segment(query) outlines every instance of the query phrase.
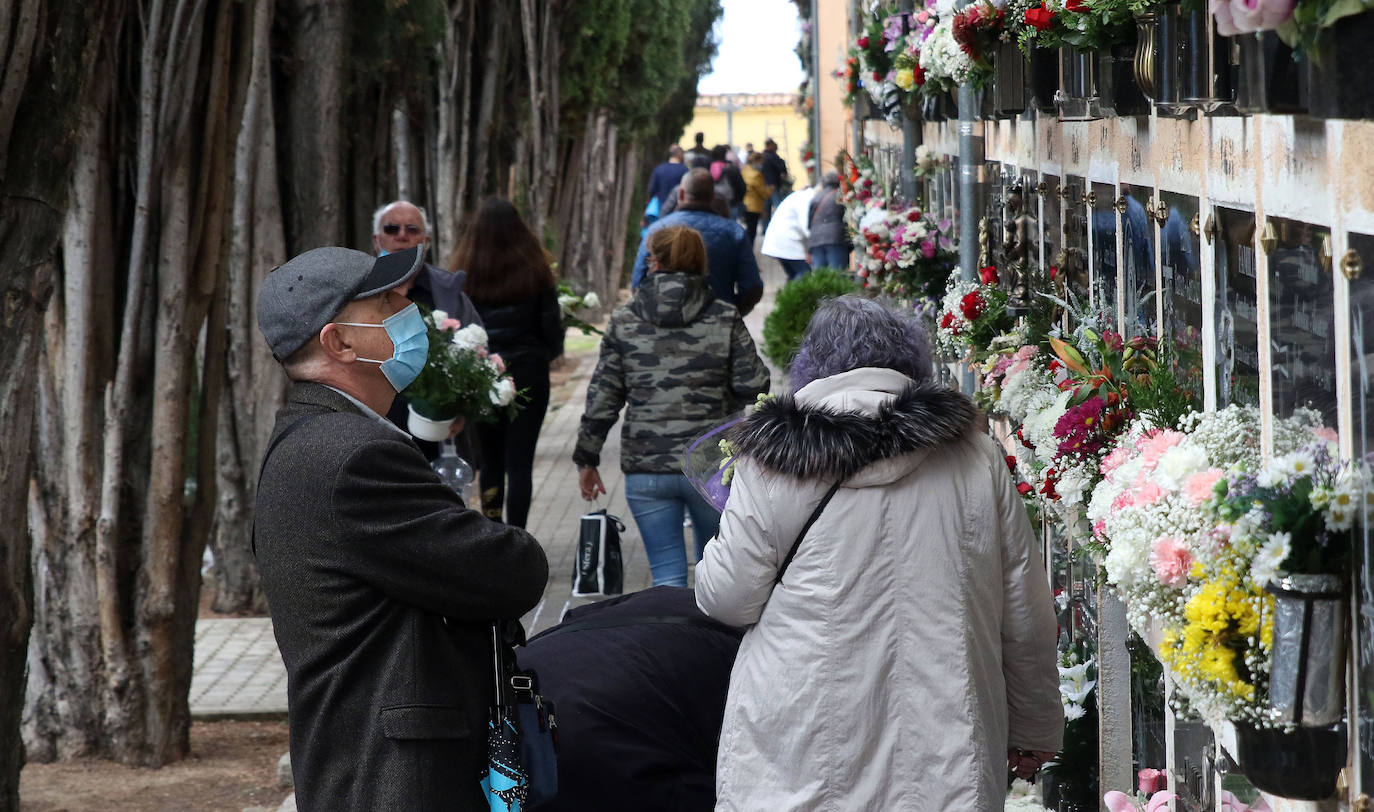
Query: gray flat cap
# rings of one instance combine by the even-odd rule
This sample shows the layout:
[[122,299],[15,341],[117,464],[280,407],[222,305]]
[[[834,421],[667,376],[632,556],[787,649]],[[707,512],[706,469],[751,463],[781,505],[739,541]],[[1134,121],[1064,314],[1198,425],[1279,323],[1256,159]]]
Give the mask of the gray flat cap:
[[257,302],[258,326],[276,359],[285,360],[318,334],[349,302],[369,297],[390,289],[410,279],[423,267],[424,251],[422,245],[377,258],[363,252],[341,247],[323,247],[306,251],[273,270],[262,283]]

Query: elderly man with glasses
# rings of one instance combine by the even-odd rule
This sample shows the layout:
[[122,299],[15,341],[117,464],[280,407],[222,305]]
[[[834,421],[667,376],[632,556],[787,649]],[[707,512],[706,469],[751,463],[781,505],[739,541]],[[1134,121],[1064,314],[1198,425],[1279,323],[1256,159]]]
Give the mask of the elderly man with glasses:
[[[463,290],[466,278],[465,270],[451,271],[426,263],[421,271],[411,279],[397,287],[396,291],[425,308],[442,310],[465,325],[483,323],[480,315]],[[372,239],[375,252],[379,257],[401,252],[419,245],[428,246],[431,240],[430,222],[424,209],[408,201],[396,200],[383,205],[374,212],[372,220]],[[396,399],[387,417],[399,426],[406,427],[408,413],[403,397]],[[477,466],[475,450],[466,434],[456,438],[456,451]],[[416,443],[428,459],[433,460],[439,455],[439,444],[417,439]]]

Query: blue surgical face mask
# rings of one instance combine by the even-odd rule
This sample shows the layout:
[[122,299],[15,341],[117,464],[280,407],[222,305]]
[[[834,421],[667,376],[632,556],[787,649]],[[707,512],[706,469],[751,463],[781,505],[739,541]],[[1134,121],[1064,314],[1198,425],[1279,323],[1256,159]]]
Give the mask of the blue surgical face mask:
[[380,324],[335,322],[343,326],[382,327],[386,330],[393,343],[393,354],[390,359],[380,360],[358,357],[359,361],[379,364],[381,370],[398,394],[413,382],[426,363],[429,345],[426,325],[415,303],[385,319]]

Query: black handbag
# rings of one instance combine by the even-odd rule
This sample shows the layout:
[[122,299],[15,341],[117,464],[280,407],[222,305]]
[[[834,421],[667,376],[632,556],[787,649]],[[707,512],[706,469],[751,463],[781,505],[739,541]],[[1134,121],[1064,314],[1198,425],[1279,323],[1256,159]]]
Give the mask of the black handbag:
[[557,795],[557,726],[554,705],[539,694],[537,676],[532,670],[519,670],[511,646],[523,642],[523,630],[516,623],[514,635],[505,633],[499,621],[492,625],[494,697],[489,720],[488,739],[489,764],[479,782],[492,812],[526,812],[530,806],[548,802]]
[[625,531],[625,525],[619,518],[602,509],[582,515],[579,522],[579,533],[571,593],[574,597],[609,596],[623,594],[623,563],[620,542],[620,533]]

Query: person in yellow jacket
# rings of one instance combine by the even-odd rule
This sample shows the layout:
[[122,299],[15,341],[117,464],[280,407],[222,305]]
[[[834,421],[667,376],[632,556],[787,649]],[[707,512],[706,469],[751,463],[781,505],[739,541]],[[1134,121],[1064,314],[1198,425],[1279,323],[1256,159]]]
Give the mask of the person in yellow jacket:
[[750,243],[754,243],[760,218],[771,191],[765,182],[761,170],[763,155],[757,151],[749,153],[747,161],[741,172],[746,188],[744,199],[746,229]]

